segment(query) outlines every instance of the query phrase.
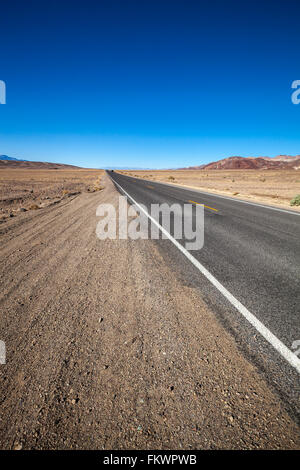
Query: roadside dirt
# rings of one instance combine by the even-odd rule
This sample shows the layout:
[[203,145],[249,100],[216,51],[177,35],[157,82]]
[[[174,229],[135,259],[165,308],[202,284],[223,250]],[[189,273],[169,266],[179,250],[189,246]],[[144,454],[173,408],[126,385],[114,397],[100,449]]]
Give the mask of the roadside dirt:
[[291,206],[290,202],[296,195],[300,194],[300,172],[296,170],[145,170],[125,171],[123,170],[118,172],[128,175],[160,182],[175,184],[209,192],[216,194],[225,195],[233,198],[266,204],[276,207],[281,207],[291,210],[300,211],[300,206]]
[[105,190],[91,194],[84,193],[38,211],[29,211],[0,225],[1,245],[1,260],[0,339],[5,341],[7,349],[7,365],[0,365],[0,449],[237,449],[281,449],[300,448],[299,430],[284,410],[279,398],[273,394],[255,368],[242,356],[232,338],[217,321],[195,289],[181,285],[162,258],[153,241],[99,240],[96,236],[96,209],[99,203],[117,203],[119,194],[105,175]]

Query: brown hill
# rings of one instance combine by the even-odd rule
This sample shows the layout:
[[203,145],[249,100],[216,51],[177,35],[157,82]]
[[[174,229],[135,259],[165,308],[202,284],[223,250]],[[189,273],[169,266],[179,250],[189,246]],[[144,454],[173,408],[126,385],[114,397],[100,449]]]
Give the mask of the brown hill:
[[54,169],[52,170],[59,169],[80,169],[80,167],[72,165],[54,163],[44,162],[25,161],[15,160],[0,160],[0,169],[6,168],[9,169],[33,169],[31,170],[38,169]]
[[219,160],[219,161],[210,163],[206,165],[198,167],[193,167],[193,169],[218,170],[245,169],[264,169],[262,170],[271,169],[300,169],[300,155],[296,156],[279,155],[279,156],[273,158],[267,157],[247,157],[235,156]]

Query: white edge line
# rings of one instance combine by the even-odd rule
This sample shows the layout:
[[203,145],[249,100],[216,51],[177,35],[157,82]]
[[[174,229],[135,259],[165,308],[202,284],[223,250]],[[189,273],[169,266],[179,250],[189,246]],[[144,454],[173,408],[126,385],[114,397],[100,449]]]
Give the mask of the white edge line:
[[161,231],[185,256],[221,293],[249,322],[265,339],[268,343],[272,345],[275,350],[278,351],[285,360],[300,373],[300,359],[281,342],[278,338],[239,301],[194,257],[175,239],[171,236],[169,232],[162,227],[146,210],[135,201],[133,197],[128,194],[117,182],[112,180],[132,202],[157,226]]
[[206,192],[201,190],[202,189],[197,189],[190,187],[174,184],[138,178],[132,176],[120,174],[123,176],[141,181],[167,186],[180,189],[183,189],[187,191],[194,192],[224,199],[230,200],[230,201],[242,203],[276,211],[283,212],[288,214],[300,216],[300,212],[275,207],[249,201],[233,198],[229,196],[221,195],[213,193]]

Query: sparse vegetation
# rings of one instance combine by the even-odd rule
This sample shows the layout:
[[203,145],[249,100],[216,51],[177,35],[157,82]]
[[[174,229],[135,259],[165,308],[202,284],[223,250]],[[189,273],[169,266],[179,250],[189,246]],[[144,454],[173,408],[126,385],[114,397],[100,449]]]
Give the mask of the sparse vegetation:
[[300,194],[299,194],[293,198],[290,202],[290,205],[293,206],[300,206]]
[[96,181],[95,181],[93,190],[90,190],[93,192],[100,191],[104,189],[104,188],[101,184],[102,175],[100,175],[99,178],[98,177]]
[[29,206],[29,210],[36,210],[41,209],[39,208],[41,207],[36,204],[32,204]]

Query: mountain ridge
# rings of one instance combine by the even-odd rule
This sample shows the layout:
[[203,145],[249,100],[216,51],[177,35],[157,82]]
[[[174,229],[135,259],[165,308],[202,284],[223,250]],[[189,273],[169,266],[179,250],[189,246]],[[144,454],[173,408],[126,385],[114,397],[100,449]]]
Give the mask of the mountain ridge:
[[5,155],[0,155],[0,169],[7,168],[16,169],[14,168],[29,169],[79,169],[82,168],[74,165],[72,165],[59,163],[43,162],[24,160],[19,159]]
[[0,155],[0,160],[11,161],[21,161],[19,162],[27,161],[22,159],[6,156],[8,155]]
[[261,157],[251,157],[233,156],[221,159],[217,161],[204,164],[197,166],[193,166],[184,168],[180,168],[181,170],[185,169],[190,170],[194,169],[195,170],[216,170],[251,169],[265,169],[263,170],[272,169],[300,169],[300,155],[293,156],[289,155],[279,155],[275,157],[259,156]]

